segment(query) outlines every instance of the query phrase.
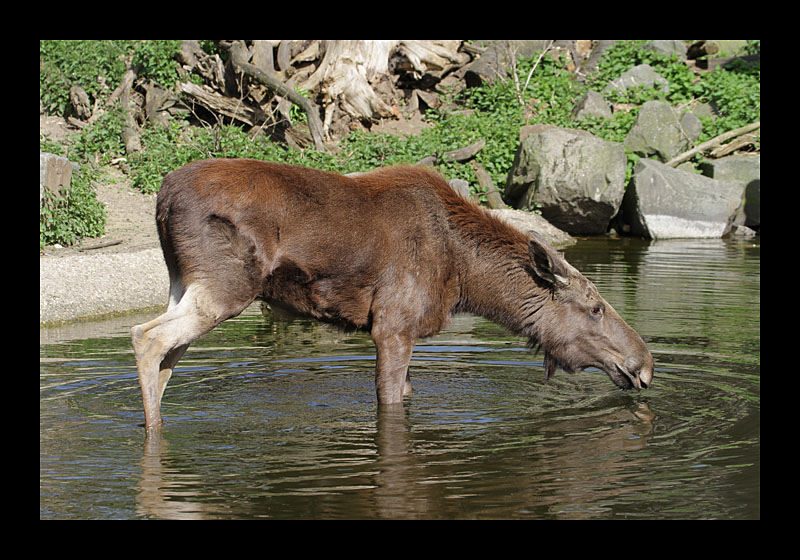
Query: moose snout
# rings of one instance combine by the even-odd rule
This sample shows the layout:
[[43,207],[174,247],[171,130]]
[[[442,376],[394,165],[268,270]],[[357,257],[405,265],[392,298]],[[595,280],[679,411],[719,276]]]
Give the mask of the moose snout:
[[624,363],[625,370],[629,373],[629,377],[637,389],[646,389],[652,384],[653,374],[653,362],[652,357],[649,352],[646,360],[636,356],[631,356],[626,359]]

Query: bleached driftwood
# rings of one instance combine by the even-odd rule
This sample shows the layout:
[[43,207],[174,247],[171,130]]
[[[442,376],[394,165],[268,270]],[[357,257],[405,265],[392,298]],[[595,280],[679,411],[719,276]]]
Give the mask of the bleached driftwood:
[[206,89],[191,82],[181,84],[181,91],[192,101],[215,113],[218,113],[228,117],[233,118],[250,126],[255,125],[259,120],[259,116],[255,110],[243,103],[238,99],[224,96]]
[[760,121],[756,122],[722,134],[679,155],[666,163],[666,165],[674,167],[683,162],[688,160],[692,157],[697,154],[715,147],[722,143],[760,128]]
[[393,116],[392,108],[383,101],[372,88],[371,83],[376,77],[387,73],[389,56],[397,41],[334,40],[328,42],[324,57],[316,71],[298,86],[305,90],[314,90],[319,87],[324,93],[326,112],[326,122],[330,121],[329,112],[335,104],[352,117],[364,120],[371,120]]
[[406,70],[414,73],[417,80],[427,73],[440,77],[445,73],[468,62],[470,58],[468,54],[459,52],[462,41],[458,40],[404,40],[399,42],[395,54],[406,59],[407,65]]

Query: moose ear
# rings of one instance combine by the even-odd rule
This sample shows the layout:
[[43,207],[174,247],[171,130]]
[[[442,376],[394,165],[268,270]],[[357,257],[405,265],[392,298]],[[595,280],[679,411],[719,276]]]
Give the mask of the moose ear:
[[554,288],[565,286],[569,284],[569,277],[568,266],[564,258],[548,245],[540,235],[531,231],[530,233],[531,237],[529,243],[529,252],[531,268],[536,275]]

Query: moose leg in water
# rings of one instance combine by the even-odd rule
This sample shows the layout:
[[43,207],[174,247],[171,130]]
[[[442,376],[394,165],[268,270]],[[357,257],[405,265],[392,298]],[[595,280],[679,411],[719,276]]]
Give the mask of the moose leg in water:
[[[149,432],[162,424],[160,408],[162,398],[173,369],[191,343],[223,321],[242,312],[260,292],[250,273],[251,265],[247,243],[237,239],[235,230],[226,222],[217,218],[197,220],[184,209],[159,203],[157,210],[157,224],[170,278],[170,298],[168,310],[160,316],[144,324],[133,327],[131,332],[145,414],[145,425]],[[202,251],[203,258],[193,259],[193,266],[179,266],[175,248],[186,244],[189,238],[194,249]],[[184,260],[188,256],[191,249],[184,249]]]
[[403,396],[411,393],[412,389],[408,370],[415,339],[400,333],[396,333],[379,328],[373,328],[372,337],[377,349],[377,360],[375,378],[377,398],[381,404],[395,404],[402,403]]
[[[132,338],[138,369],[139,380],[142,391],[146,426],[149,430],[161,424],[160,404],[166,387],[175,365],[191,343],[230,316],[231,312],[221,312],[223,307],[218,305],[201,284],[194,284],[188,288],[179,302],[162,315],[147,323],[133,327]],[[239,314],[245,306],[232,314]]]

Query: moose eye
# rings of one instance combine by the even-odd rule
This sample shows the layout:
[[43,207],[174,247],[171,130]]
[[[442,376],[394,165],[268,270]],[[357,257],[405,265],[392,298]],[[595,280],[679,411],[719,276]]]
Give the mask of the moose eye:
[[602,317],[603,313],[603,309],[599,306],[594,306],[590,308],[590,312],[592,316],[597,317]]

